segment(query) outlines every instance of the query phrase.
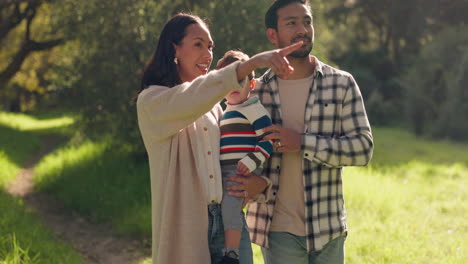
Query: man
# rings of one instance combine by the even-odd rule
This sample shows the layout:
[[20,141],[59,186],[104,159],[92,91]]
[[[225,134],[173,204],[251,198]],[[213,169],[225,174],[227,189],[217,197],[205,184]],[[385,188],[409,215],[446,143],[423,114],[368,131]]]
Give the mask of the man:
[[278,48],[284,47],[296,42],[303,41],[303,46],[286,57],[294,70],[286,79],[275,73],[275,67],[266,72],[257,83],[256,93],[271,115],[274,125],[263,130],[272,133],[264,139],[274,139],[276,150],[266,165],[263,173],[272,183],[267,192],[267,203],[251,202],[248,211],[247,220],[253,242],[261,246],[265,261],[269,264],[321,263],[325,264],[344,263],[344,242],[347,234],[346,215],[344,204],[342,186],[342,166],[364,166],[370,161],[373,150],[373,138],[358,86],[351,75],[323,63],[313,56],[309,55],[313,47],[314,33],[312,13],[307,0],[276,0],[265,15],[268,39]]

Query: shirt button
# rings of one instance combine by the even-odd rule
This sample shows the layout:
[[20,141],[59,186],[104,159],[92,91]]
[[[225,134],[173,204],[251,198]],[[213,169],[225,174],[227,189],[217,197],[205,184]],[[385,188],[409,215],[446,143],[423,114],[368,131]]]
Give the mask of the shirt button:
[[308,157],[310,155],[307,153],[305,153],[305,156]]
[[212,200],[211,203],[215,203],[215,200]]
[[278,171],[280,168],[279,164],[277,167]]
[[208,176],[211,178],[209,179],[213,179],[214,178],[213,175]]
[[208,130],[207,127],[204,127],[204,131],[207,131]]
[[211,155],[211,151],[206,152],[209,154],[207,155]]

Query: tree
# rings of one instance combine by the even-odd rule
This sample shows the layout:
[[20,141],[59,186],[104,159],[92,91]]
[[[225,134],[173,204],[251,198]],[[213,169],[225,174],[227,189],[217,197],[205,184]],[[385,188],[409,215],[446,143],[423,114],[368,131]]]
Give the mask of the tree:
[[[64,43],[64,38],[55,38],[44,40],[37,40],[33,38],[33,24],[41,7],[46,4],[52,2],[52,0],[4,0],[0,5],[0,41],[1,45],[0,52],[4,52],[4,49],[8,48],[12,53],[8,63],[1,68],[0,73],[0,89],[5,89],[7,84],[21,68],[22,65],[26,59],[31,53],[39,51],[49,50]],[[18,29],[22,25],[26,26],[22,32],[22,39],[18,48],[14,49],[9,45],[4,45],[4,43],[10,40],[8,37],[12,32]]]
[[420,51],[430,44],[436,35],[450,27],[455,27],[460,24],[468,24],[468,19],[465,15],[468,11],[468,0],[383,0],[379,1],[367,0],[331,0],[327,2],[328,10],[327,16],[330,28],[338,38],[329,42],[329,52],[331,59],[354,74],[363,92],[364,99],[373,99],[368,108],[371,121],[381,124],[391,124],[394,119],[398,121],[403,113],[403,98],[405,94],[405,89],[401,84],[400,78],[413,64],[418,62]]
[[466,103],[468,96],[466,89],[466,83],[468,79],[468,39],[468,26],[460,26],[448,28],[435,36],[433,41],[423,49],[420,55],[420,59],[410,66],[408,71],[401,79],[402,85],[405,89],[404,100],[409,124],[417,134],[443,138],[449,138],[457,140],[468,140],[468,107]]
[[433,35],[448,27],[468,22],[468,18],[464,14],[468,13],[468,2],[464,0],[383,0],[379,1],[369,0],[348,0],[335,3],[330,9],[328,17],[334,26],[346,24],[337,31],[346,31],[347,45],[362,50],[384,50],[396,64],[402,64],[408,55],[417,55],[422,46],[427,44]]
[[[133,1],[119,0],[83,1],[62,0],[55,13],[60,14],[57,23],[61,25],[65,38],[76,44],[75,53],[66,53],[73,62],[59,69],[62,73],[57,81],[63,89],[68,88],[74,94],[66,99],[82,113],[84,126],[87,136],[113,135],[121,143],[127,142],[138,149],[143,150],[140,139],[133,100],[139,88],[142,69],[155,51],[159,35],[165,23],[177,12],[190,11],[208,20],[215,43],[215,60],[223,55],[227,49],[240,48],[251,54],[262,49],[262,45],[257,45],[263,41],[263,48],[267,43],[262,19],[253,18],[257,11],[256,1],[234,1],[237,6],[230,2],[218,1],[149,1],[139,0]],[[249,22],[243,28],[239,16]],[[225,13],[230,9],[236,12]],[[263,38],[257,37],[260,31]]]

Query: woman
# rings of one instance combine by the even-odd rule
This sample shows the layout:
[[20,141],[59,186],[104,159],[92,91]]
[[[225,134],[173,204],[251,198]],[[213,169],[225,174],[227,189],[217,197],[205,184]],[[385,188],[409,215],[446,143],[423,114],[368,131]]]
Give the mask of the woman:
[[[222,110],[218,103],[230,91],[242,89],[241,81],[256,68],[272,67],[276,72],[286,76],[289,72],[290,68],[285,56],[301,46],[296,44],[287,48],[261,53],[242,63],[235,63],[221,70],[207,73],[213,58],[213,42],[208,27],[199,17],[187,14],[176,14],[165,26],[161,33],[155,54],[146,67],[143,76],[142,85],[137,102],[138,122],[149,159],[151,179],[152,205],[153,255],[153,263],[161,264],[170,263],[193,263],[197,264],[216,263],[222,256],[221,250],[224,245],[223,230],[219,203],[222,197],[221,172],[219,162],[219,132],[218,123]],[[253,174],[247,179],[234,177],[233,181],[242,183],[232,188],[234,196],[249,198],[264,191],[267,186],[267,180]],[[240,248],[241,264],[253,263],[248,232],[244,229]]]

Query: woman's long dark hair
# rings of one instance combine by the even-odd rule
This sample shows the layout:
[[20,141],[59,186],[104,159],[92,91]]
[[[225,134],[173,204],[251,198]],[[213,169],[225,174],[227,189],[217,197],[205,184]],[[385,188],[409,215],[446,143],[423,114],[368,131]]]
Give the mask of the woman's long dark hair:
[[179,45],[184,37],[186,36],[186,29],[189,25],[198,23],[206,27],[206,25],[198,16],[182,13],[178,13],[169,20],[164,27],[161,33],[155,54],[147,64],[144,70],[140,90],[137,92],[139,93],[150,85],[158,85],[172,87],[181,83],[180,77],[174,62],[175,54],[174,44]]

